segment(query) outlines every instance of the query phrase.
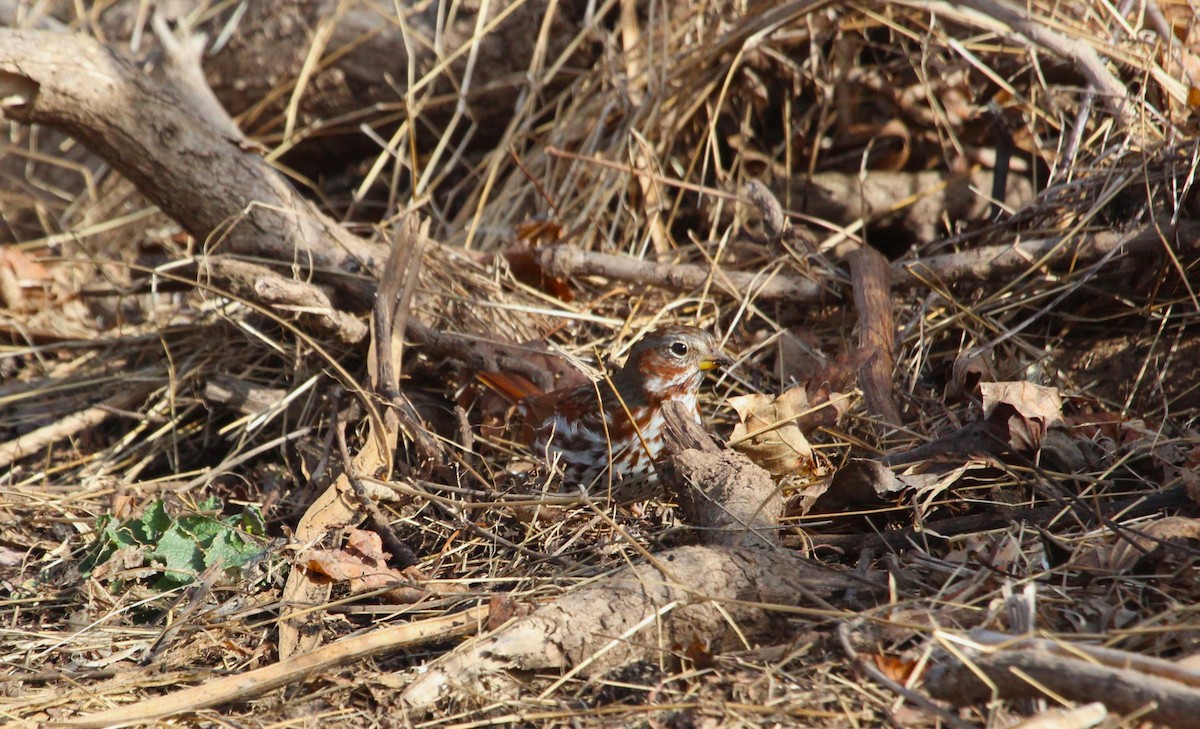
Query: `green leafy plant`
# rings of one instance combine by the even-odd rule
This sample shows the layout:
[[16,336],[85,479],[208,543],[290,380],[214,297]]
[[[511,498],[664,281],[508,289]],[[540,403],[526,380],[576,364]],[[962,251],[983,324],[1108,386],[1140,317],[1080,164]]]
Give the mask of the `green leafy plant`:
[[265,523],[260,511],[252,506],[245,507],[240,514],[229,516],[212,516],[221,512],[222,504],[216,497],[210,497],[198,505],[198,511],[170,515],[162,499],[151,503],[143,512],[140,518],[119,521],[108,515],[102,516],[97,523],[96,540],[88,549],[81,564],[81,572],[90,574],[122,550],[140,549],[148,566],[160,572],[159,588],[168,588],[192,582],[207,569],[218,562],[227,570],[240,568],[262,552],[265,533]]

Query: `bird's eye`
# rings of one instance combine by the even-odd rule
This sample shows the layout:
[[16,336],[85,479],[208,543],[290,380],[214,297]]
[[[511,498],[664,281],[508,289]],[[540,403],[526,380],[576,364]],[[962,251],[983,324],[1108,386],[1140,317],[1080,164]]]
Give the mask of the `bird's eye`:
[[678,341],[672,343],[670,346],[670,350],[673,355],[680,357],[686,356],[688,352],[688,347],[686,343]]

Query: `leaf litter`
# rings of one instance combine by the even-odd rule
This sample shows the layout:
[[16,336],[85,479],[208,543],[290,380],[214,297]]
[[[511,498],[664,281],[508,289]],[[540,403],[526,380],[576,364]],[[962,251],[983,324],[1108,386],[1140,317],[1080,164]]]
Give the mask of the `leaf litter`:
[[[680,321],[715,330],[740,364],[706,387],[701,409],[714,432],[767,465],[790,497],[783,544],[891,586],[885,598],[849,594],[822,615],[780,604],[774,642],[713,654],[701,636],[604,680],[533,676],[513,715],[486,697],[410,723],[776,725],[1010,726],[1043,710],[1019,697],[921,704],[927,668],[952,665],[976,629],[1181,662],[1196,656],[1197,394],[1193,228],[1172,237],[1168,220],[1189,223],[1195,150],[1195,131],[1192,39],[1200,25],[1177,3],[1115,20],[1115,8],[1078,3],[1025,5],[1032,22],[1102,53],[1129,93],[1114,99],[1084,57],[1069,58],[971,4],[883,3],[867,6],[788,6],[777,16],[693,3],[668,18],[637,17],[654,63],[626,67],[615,50],[521,113],[498,146],[474,159],[430,155],[432,238],[413,308],[416,325],[461,337],[462,351],[415,346],[405,363],[405,389],[453,455],[436,472],[395,477],[385,509],[392,529],[418,553],[420,574],[458,587],[397,605],[381,599],[371,576],[407,577],[370,536],[351,545],[353,507],[295,540],[300,517],[333,480],[331,388],[346,387],[333,363],[365,382],[365,350],[328,340],[329,360],[270,316],[205,290],[167,291],[148,270],[181,253],[178,227],[162,218],[124,232],[5,251],[0,267],[0,327],[16,341],[0,360],[5,476],[0,496],[0,585],[11,614],[0,650],[7,664],[3,715],[35,722],[163,694],[175,684],[272,665],[286,575],[308,562],[339,580],[312,610],[327,641],[385,623],[449,616],[466,606],[491,605],[493,628],[654,549],[690,539],[669,503],[598,512],[536,470],[535,458],[479,425],[473,371],[489,356],[533,378],[554,368],[594,373],[645,330]],[[820,368],[847,355],[856,325],[840,257],[864,239],[891,258],[897,345],[893,389],[904,427],[885,427],[855,390]],[[347,727],[402,711],[380,687],[417,676],[437,646],[385,654],[221,709],[228,721],[285,722],[302,706]],[[543,268],[544,254],[562,245],[644,263],[692,265],[702,284],[672,288],[673,275]],[[297,395],[248,427],[233,403],[197,396],[218,376]],[[141,206],[137,221],[155,214],[119,180],[58,211],[72,230]],[[765,182],[793,229],[743,227],[764,212],[732,194],[748,181]],[[769,279],[818,283],[808,300],[759,299],[752,293]],[[196,602],[207,609],[180,624],[183,640],[154,653],[155,637]],[[214,565],[226,578],[176,601]],[[241,519],[257,510],[279,550]],[[1010,185],[998,191],[995,172],[1006,153]],[[1043,256],[1024,253],[1029,242],[1051,241]],[[156,673],[129,673],[149,654]],[[1136,248],[1138,231],[1150,231],[1154,246]],[[1019,267],[994,269],[1015,251]],[[748,291],[727,277],[746,273]]]

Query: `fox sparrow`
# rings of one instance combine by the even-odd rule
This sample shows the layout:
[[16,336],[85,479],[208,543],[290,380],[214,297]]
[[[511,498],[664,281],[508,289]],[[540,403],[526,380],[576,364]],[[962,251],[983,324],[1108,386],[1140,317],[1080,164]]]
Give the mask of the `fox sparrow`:
[[537,455],[562,466],[566,482],[582,485],[594,493],[609,492],[614,499],[627,502],[651,496],[655,480],[652,466],[663,450],[664,420],[661,409],[666,401],[678,401],[701,422],[696,397],[705,372],[731,363],[708,332],[689,326],[667,326],[649,334],[633,346],[625,364],[606,380],[543,394],[522,378],[496,373],[480,373],[480,379],[516,404],[524,424],[521,437]]

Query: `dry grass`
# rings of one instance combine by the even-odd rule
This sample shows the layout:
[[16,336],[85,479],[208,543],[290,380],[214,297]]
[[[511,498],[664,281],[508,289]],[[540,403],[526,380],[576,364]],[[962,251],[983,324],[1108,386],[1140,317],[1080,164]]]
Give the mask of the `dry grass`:
[[[978,12],[949,4],[889,2],[743,12],[739,4],[651,4],[613,30],[581,32],[580,46],[598,45],[595,66],[580,69],[547,56],[529,72],[536,85],[490,151],[441,146],[414,160],[385,155],[360,167],[378,170],[371,193],[394,219],[414,197],[441,245],[425,263],[414,314],[429,327],[484,342],[540,342],[588,368],[661,323],[688,322],[715,330],[739,364],[706,391],[702,408],[719,434],[733,427],[727,397],[780,390],[830,369],[854,348],[854,302],[835,264],[848,242],[867,242],[902,260],[1056,235],[1075,246],[1097,229],[1133,230],[1189,217],[1196,155],[1184,71],[1196,63],[1189,46],[1154,35],[1152,18],[1127,16],[1132,32],[1122,32],[1109,3],[1035,3],[1028,12],[1059,38],[1095,49],[1130,92],[1123,102],[1087,93],[1085,79],[1063,57],[1019,43]],[[858,658],[902,682],[946,645],[945,635],[980,626],[1006,632],[1035,631],[1174,660],[1197,652],[1196,532],[1156,533],[1164,516],[1195,517],[1197,392],[1193,250],[1147,255],[1114,254],[1095,264],[1029,270],[997,281],[929,281],[893,294],[899,344],[894,389],[907,425],[893,430],[870,415],[857,397],[843,421],[813,438],[836,471],[850,456],[891,454],[955,432],[981,416],[977,394],[961,390],[963,365],[978,367],[987,379],[1036,381],[1067,396],[1067,424],[1037,452],[1003,458],[952,453],[916,465],[926,473],[967,465],[966,472],[833,512],[790,513],[785,542],[892,586],[888,596],[849,595],[831,607],[780,606],[777,641],[712,655],[698,642],[599,680],[571,679],[544,696],[541,677],[515,702],[483,695],[434,717],[405,717],[395,698],[414,670],[453,646],[443,643],[358,663],[255,699],[184,719],[189,724],[471,727],[503,724],[613,726],[935,726],[948,720],[875,682],[846,650],[835,629],[845,624]],[[365,382],[365,349],[305,339],[247,304],[154,275],[198,249],[112,178],[42,215],[63,222],[72,235],[27,235],[4,255],[6,306],[0,320],[11,341],[0,353],[0,441],[11,443],[47,427],[45,440],[10,456],[0,483],[0,717],[47,721],[265,665],[275,659],[274,628],[283,580],[298,549],[286,536],[333,471],[329,388]],[[383,507],[430,577],[458,588],[407,606],[340,589],[319,612],[327,639],[502,598],[519,606],[542,603],[653,551],[693,539],[668,504],[602,511],[544,491],[524,455],[496,435],[461,437],[459,404],[478,427],[469,366],[428,358],[416,347],[405,361],[406,387],[451,455],[448,463]],[[182,512],[209,498],[262,506],[270,530],[260,558],[199,594],[162,590],[138,563],[103,579],[80,575],[79,562],[102,515],[134,516],[157,498]],[[1038,195],[999,221],[924,219],[938,234],[880,212],[865,220],[821,221],[804,215],[808,176],[991,170],[1001,124],[1012,133],[1013,176],[1034,181]],[[516,274],[502,255],[525,221],[546,218],[572,246],[724,271],[772,269],[820,279],[834,294],[822,305],[733,300],[714,286],[678,292],[584,276],[570,281],[570,301]],[[755,239],[756,210],[737,195],[752,180],[766,182],[814,248]],[[292,397],[254,416],[205,398],[205,385],[220,375],[276,389]],[[968,726],[1007,727],[1040,704],[998,701],[951,712]],[[1138,560],[1119,562],[1131,534],[1172,542]],[[1190,35],[1198,23],[1183,4],[1159,4]],[[147,669],[137,665],[158,638],[168,641]],[[921,526],[890,545],[870,536]],[[421,171],[414,191],[393,168]]]

